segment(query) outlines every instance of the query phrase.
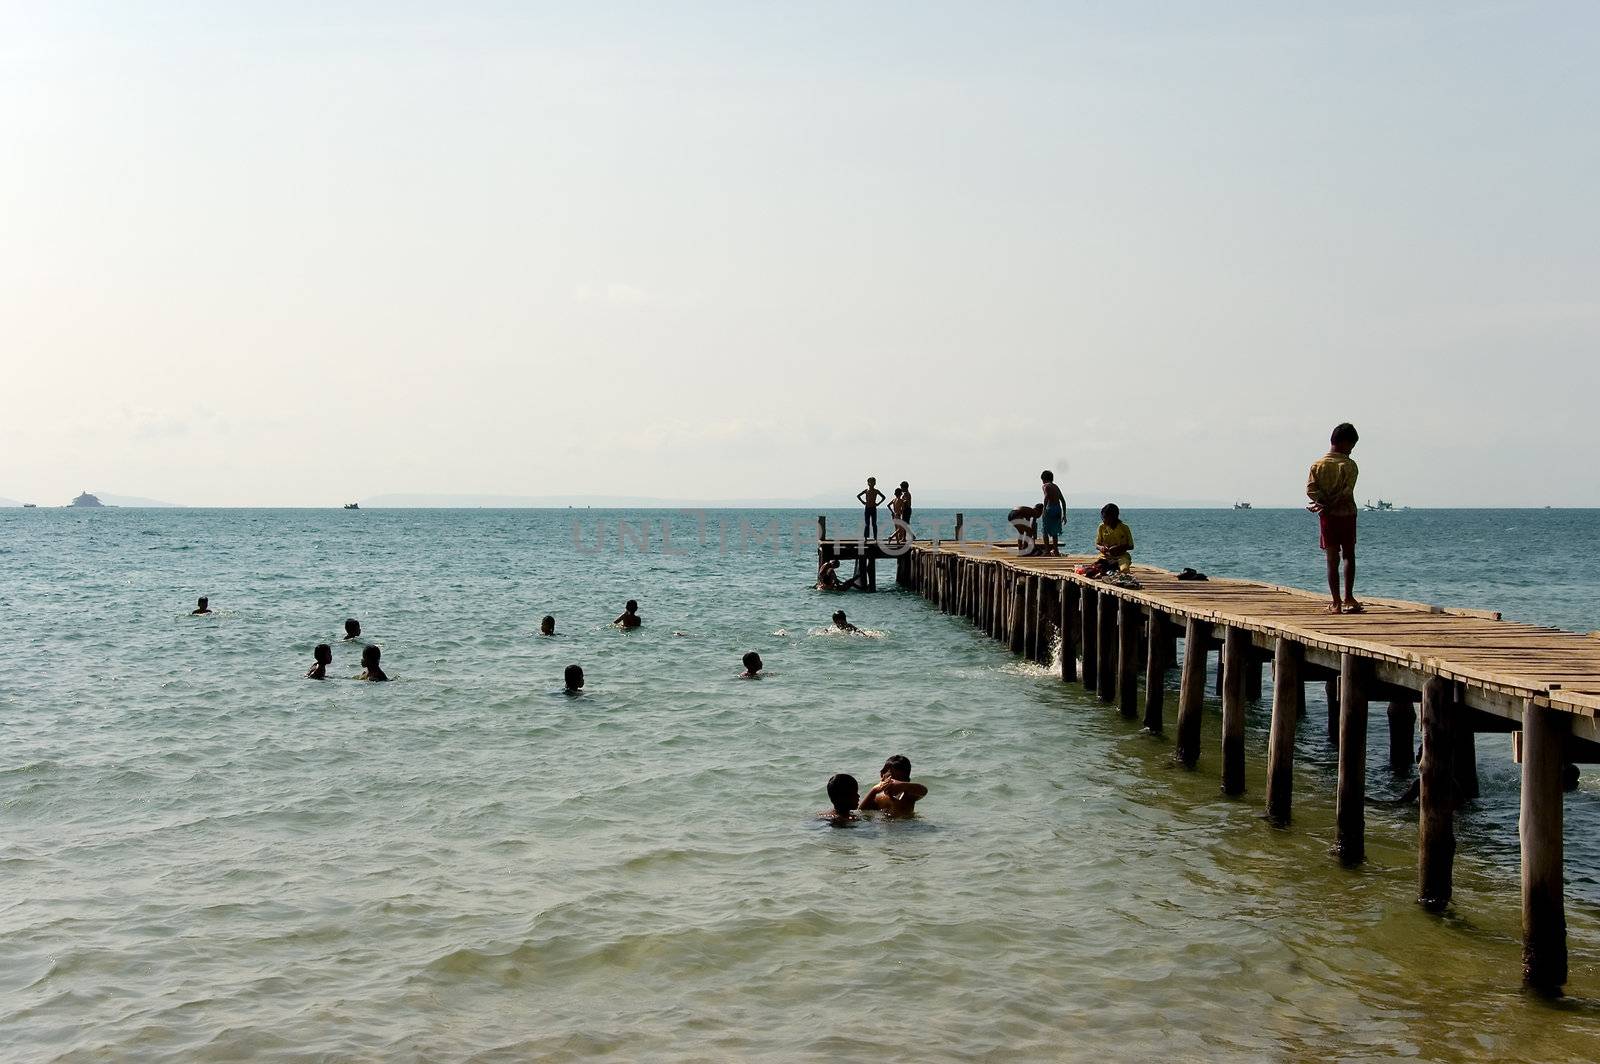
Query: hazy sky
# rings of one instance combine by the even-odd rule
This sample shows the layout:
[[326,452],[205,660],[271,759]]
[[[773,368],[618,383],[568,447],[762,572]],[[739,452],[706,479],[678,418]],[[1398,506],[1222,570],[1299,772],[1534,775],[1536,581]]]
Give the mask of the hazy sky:
[[1589,3],[1047,3],[80,4],[40,0],[0,8],[0,495],[59,504],[83,488],[200,505],[319,505],[397,491],[739,496],[852,495],[867,472],[932,488],[1016,486],[1030,500],[1042,465],[1064,471],[1068,487],[1289,504],[1337,420],[1360,427],[1361,491],[1415,505],[1600,504],[1595,458],[1600,380],[1600,5]]

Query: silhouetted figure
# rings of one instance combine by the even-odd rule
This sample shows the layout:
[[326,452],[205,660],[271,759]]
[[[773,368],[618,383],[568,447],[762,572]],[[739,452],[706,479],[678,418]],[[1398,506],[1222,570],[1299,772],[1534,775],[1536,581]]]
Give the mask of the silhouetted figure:
[[638,627],[643,623],[638,614],[638,603],[631,599],[626,602],[624,612],[615,619],[613,624],[625,629],[633,629]]
[[555,618],[551,615],[545,615],[540,622],[539,634],[542,636],[553,636],[555,633]]
[[363,672],[357,679],[368,681],[387,681],[389,678],[380,666],[381,651],[377,645],[368,644],[363,648],[362,657]]
[[878,535],[877,507],[887,498],[876,486],[876,477],[868,477],[866,489],[858,493],[857,499],[864,507],[863,539],[876,539]]
[[361,626],[358,620],[349,617],[344,623],[344,640],[349,641],[357,639],[361,636]]
[[564,671],[564,693],[571,695],[576,695],[582,690],[585,684],[584,670],[578,664],[569,664]]
[[855,777],[846,773],[841,773],[830,776],[825,787],[831,808],[820,813],[817,818],[838,823],[845,823],[856,819],[855,810],[860,803],[859,787]]
[[314,664],[306,674],[306,678],[322,680],[326,678],[326,668],[332,661],[331,647],[327,644],[317,644],[314,649]]
[[744,667],[744,672],[740,674],[740,678],[751,679],[758,679],[764,664],[758,653],[752,651],[744,654],[742,660]]
[[197,600],[197,608],[191,611],[191,616],[206,615],[212,612],[209,607],[209,601],[207,597],[203,596]]
[[852,623],[848,622],[845,611],[838,610],[833,613],[832,618],[833,625],[836,629],[847,632],[858,632],[861,630]]

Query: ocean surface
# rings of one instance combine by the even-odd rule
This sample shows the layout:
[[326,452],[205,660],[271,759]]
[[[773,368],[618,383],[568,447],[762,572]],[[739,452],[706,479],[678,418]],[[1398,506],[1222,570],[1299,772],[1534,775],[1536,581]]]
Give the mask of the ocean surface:
[[[1152,740],[1091,698],[898,588],[830,598],[813,591],[815,514],[789,511],[16,510],[0,511],[0,1056],[8,1061],[1038,1060],[1592,1060],[1600,1055],[1600,781],[1591,765],[1566,806],[1571,995],[1552,1004],[1519,989],[1517,774],[1505,736],[1479,737],[1483,797],[1460,816],[1454,911],[1438,919],[1415,905],[1415,809],[1371,808],[1366,865],[1343,871],[1330,856],[1334,756],[1314,722],[1298,736],[1295,825],[1274,831],[1262,820],[1267,702],[1250,711],[1248,795],[1220,795],[1215,704],[1198,772],[1173,767],[1169,740]],[[1404,511],[1362,516],[1360,591],[1500,610],[1508,616],[1585,631],[1600,627],[1600,511]],[[1129,511],[1143,561],[1319,588],[1323,576],[1313,519],[1301,511]],[[817,820],[829,774],[848,770],[866,785],[888,754],[905,753],[930,792],[914,820],[835,828]],[[391,684],[355,683],[360,649],[337,638],[350,615],[381,648]],[[1395,794],[1380,711],[1374,714],[1369,792]],[[335,647],[330,681],[303,680],[317,642]],[[756,649],[770,670],[759,682],[736,680],[741,653]],[[635,597],[646,624],[631,633],[607,625]],[[581,698],[557,693],[568,662],[587,670]],[[842,606],[867,635],[828,633],[829,612]],[[1095,520],[1070,515],[1067,544],[1086,548]],[[535,635],[542,614],[558,618],[555,639]],[[837,511],[831,529],[854,529],[855,511]],[[216,613],[188,616],[203,593]]]

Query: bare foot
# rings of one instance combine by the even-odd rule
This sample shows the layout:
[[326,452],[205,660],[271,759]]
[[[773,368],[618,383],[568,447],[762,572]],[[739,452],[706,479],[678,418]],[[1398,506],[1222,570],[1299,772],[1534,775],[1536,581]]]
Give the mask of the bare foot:
[[1357,614],[1364,613],[1364,607],[1359,601],[1352,599],[1347,599],[1344,604],[1343,608],[1343,612],[1353,614]]
[[1343,612],[1340,602],[1335,602],[1326,608],[1326,612],[1330,614],[1340,614]]

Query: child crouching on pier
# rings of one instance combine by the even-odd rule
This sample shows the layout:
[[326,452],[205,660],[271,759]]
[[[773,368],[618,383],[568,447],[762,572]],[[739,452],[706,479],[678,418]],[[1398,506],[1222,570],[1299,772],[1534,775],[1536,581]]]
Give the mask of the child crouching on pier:
[[1087,575],[1098,577],[1112,572],[1127,573],[1132,563],[1131,553],[1134,547],[1134,540],[1129,526],[1120,519],[1120,508],[1112,502],[1101,509],[1102,522],[1097,531],[1095,544],[1100,558],[1088,567]]

